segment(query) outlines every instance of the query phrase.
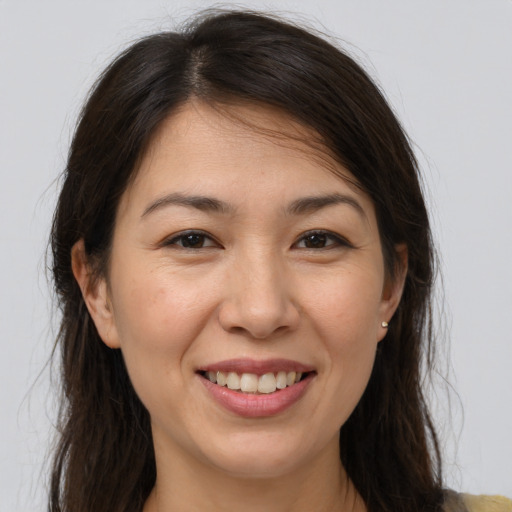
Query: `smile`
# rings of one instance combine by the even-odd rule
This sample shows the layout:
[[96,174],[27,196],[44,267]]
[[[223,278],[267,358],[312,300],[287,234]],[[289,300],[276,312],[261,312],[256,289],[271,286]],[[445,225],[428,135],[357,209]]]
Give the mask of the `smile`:
[[317,373],[314,367],[290,360],[278,359],[260,361],[245,359],[234,359],[215,363],[199,368],[196,373],[210,398],[224,409],[239,416],[250,418],[267,417],[282,413],[300,400],[315,379]]
[[220,386],[224,386],[232,390],[239,391],[242,393],[261,394],[269,394],[293,385],[301,381],[302,377],[308,375],[301,372],[289,371],[291,372],[282,371],[266,373],[260,376],[254,373],[243,373],[216,371],[206,371],[203,375],[211,382]]

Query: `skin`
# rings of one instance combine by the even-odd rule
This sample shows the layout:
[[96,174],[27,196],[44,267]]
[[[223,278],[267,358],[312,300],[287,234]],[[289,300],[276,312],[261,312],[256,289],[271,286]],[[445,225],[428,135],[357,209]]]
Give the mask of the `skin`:
[[[121,350],[136,392],[150,413],[157,465],[157,483],[143,511],[197,510],[222,511],[303,511],[366,510],[339,460],[338,432],[360,399],[369,379],[377,346],[387,333],[381,321],[390,321],[401,297],[403,274],[394,281],[387,279],[373,204],[368,196],[346,180],[332,174],[332,169],[352,180],[349,172],[296,139],[313,135],[282,114],[268,108],[244,105],[225,107],[223,112],[198,102],[189,102],[163,123],[143,159],[136,177],[121,199],[117,215],[108,275],[93,283],[81,241],[73,249],[73,269],[101,338],[109,347]],[[210,397],[195,370],[212,362],[241,357],[256,359],[285,358],[314,366],[316,374],[303,397],[289,409],[268,418],[244,418],[226,410]],[[158,202],[162,197],[178,193],[184,196],[204,196],[226,203],[225,211]],[[335,194],[345,197],[343,202],[291,212],[290,205],[302,198]],[[183,247],[183,231],[200,230],[207,235],[193,248]],[[305,238],[312,230],[333,233]],[[260,128],[285,135],[274,138]],[[405,260],[405,248],[396,248]]]

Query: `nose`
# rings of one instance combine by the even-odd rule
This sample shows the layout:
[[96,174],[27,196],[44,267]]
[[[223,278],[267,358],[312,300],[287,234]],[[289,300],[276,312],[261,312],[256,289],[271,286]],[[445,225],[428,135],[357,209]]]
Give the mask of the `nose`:
[[223,329],[229,332],[243,334],[255,339],[267,339],[277,334],[296,329],[300,320],[300,313],[298,304],[294,299],[293,281],[286,270],[273,254],[254,254],[250,257],[240,258],[227,269],[226,284],[224,297],[219,309],[219,321]]

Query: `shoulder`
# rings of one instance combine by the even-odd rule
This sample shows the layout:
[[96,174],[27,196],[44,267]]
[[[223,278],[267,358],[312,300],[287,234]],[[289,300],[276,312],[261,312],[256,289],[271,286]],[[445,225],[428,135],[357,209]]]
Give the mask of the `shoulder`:
[[443,491],[444,497],[444,501],[442,509],[443,512],[512,512],[512,500],[501,496],[479,495],[475,495],[464,493],[459,493],[449,489]]
[[469,512],[512,512],[512,500],[501,496],[496,496],[461,494],[462,500],[468,511]]

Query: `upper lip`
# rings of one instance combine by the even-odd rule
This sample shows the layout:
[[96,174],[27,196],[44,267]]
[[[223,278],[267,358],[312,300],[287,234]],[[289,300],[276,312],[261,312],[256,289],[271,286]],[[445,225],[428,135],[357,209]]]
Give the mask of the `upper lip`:
[[286,359],[276,359],[256,360],[245,358],[232,359],[220,361],[202,366],[197,369],[198,372],[214,371],[233,372],[240,374],[245,373],[250,373],[258,375],[262,375],[266,373],[276,373],[280,371],[290,372],[292,371],[305,373],[315,371],[314,367],[297,361]]

